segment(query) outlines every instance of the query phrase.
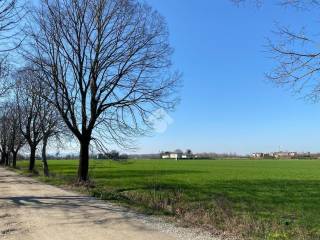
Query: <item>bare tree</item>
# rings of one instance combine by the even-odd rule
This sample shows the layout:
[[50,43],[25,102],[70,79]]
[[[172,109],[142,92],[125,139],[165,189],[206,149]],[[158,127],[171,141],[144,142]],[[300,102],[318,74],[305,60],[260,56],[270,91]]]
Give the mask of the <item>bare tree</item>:
[[21,32],[17,28],[19,23],[26,12],[25,7],[23,3],[16,0],[1,0],[0,3],[0,40],[2,43],[0,50],[2,52],[6,52],[16,48],[21,44],[21,38],[17,35]]
[[192,155],[193,153],[191,149],[187,149],[185,153],[188,155]]
[[12,157],[12,167],[16,169],[17,157],[18,153],[25,143],[25,139],[20,130],[19,120],[20,112],[19,114],[19,109],[16,103],[14,102],[10,104],[9,111],[8,115],[10,123],[9,136],[9,140],[8,147]]
[[0,44],[1,42],[0,51],[0,97],[5,96],[12,85],[8,78],[9,76],[9,72],[8,53],[13,50],[19,47],[22,41],[22,40],[18,26],[22,18],[26,13],[24,5],[21,1],[21,3],[16,0],[0,0]]
[[8,146],[9,146],[10,126],[8,106],[10,106],[6,103],[4,103],[1,107],[0,126],[0,151],[1,155],[0,164],[8,166],[9,164],[10,150]]
[[[296,93],[301,95],[312,101],[319,101],[320,93],[320,65],[319,32],[315,31],[308,32],[306,27],[304,26],[299,29],[294,29],[287,27],[278,25],[274,33],[274,38],[268,41],[267,47],[272,57],[275,61],[276,65],[267,75],[268,78],[276,84],[282,86],[286,86],[292,89]],[[282,0],[277,2],[284,6],[290,6],[308,11],[313,10],[320,11],[320,1],[316,0]],[[245,0],[232,0],[238,3],[249,2]]]
[[19,71],[16,75],[16,96],[18,108],[19,118],[19,124],[20,130],[27,142],[30,148],[29,171],[34,171],[35,163],[35,157],[38,144],[43,140],[43,134],[41,122],[43,121],[44,117],[42,114],[44,105],[43,104],[44,100],[40,96],[35,93],[40,91],[38,83],[32,70],[24,69]]
[[14,102],[11,102],[10,99],[2,103],[1,109],[0,126],[0,141],[1,163],[7,166],[11,165],[12,167],[16,168],[17,155],[19,151],[25,142],[24,138],[21,133],[19,127],[19,116],[17,107]]
[[89,151],[89,145],[93,139],[100,147],[106,143],[116,143],[125,147],[129,146],[134,137],[145,134],[152,126],[148,120],[153,111],[158,108],[172,110],[176,103],[176,89],[180,74],[170,71],[172,50],[168,43],[168,31],[164,18],[147,5],[134,0],[96,0],[90,1],[82,0],[78,1],[64,0],[43,0],[34,17],[33,26],[29,33],[31,47],[32,51],[26,51],[26,55],[41,72],[52,94],[46,99],[57,108],[67,126],[78,140],[80,145],[80,158],[78,172],[78,181],[88,181]]
[[[294,93],[314,102],[318,102],[320,95],[320,56],[319,41],[320,39],[317,31],[313,32],[308,32],[305,27],[298,29],[293,29],[282,26],[278,26],[276,31],[274,31],[275,35],[273,40],[269,40],[268,49],[272,57],[275,61],[275,67],[266,76],[277,85],[289,87]],[[320,2],[318,7],[320,10]]]
[[57,138],[67,133],[60,115],[54,106],[53,106],[43,97],[50,95],[50,90],[42,80],[41,75],[36,70],[31,67],[25,67],[17,72],[16,77],[16,95],[19,117],[19,122],[20,130],[30,148],[30,159],[29,170],[33,172],[35,163],[35,154],[38,146],[42,141],[42,159],[44,174],[45,176],[49,176],[49,170],[47,160],[47,145],[50,138],[55,137]]

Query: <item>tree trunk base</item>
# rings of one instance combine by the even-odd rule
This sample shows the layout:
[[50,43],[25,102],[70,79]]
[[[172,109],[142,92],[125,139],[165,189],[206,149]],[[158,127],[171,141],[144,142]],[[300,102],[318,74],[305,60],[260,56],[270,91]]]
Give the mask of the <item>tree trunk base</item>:
[[88,176],[89,162],[89,141],[84,141],[86,142],[80,142],[80,156],[78,172],[78,183],[84,183],[88,182],[89,178]]

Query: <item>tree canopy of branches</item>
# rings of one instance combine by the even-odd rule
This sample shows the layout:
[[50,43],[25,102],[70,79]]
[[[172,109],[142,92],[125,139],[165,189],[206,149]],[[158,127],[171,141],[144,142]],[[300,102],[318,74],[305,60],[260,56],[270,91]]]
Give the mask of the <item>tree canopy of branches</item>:
[[43,159],[45,175],[48,175],[48,168],[45,155],[46,153],[47,142],[49,138],[59,133],[61,124],[60,117],[55,108],[51,106],[49,102],[42,97],[42,94],[49,94],[49,91],[41,81],[38,74],[32,68],[24,68],[17,72],[16,76],[16,87],[15,85],[17,106],[19,115],[19,128],[30,148],[30,154],[29,171],[33,171],[35,164],[35,156],[38,145],[42,140],[43,144]]
[[9,128],[8,149],[12,156],[12,167],[16,168],[17,156],[18,153],[25,143],[25,139],[22,134],[20,130],[19,119],[20,113],[19,115],[19,110],[17,105],[14,101],[10,103],[9,102],[8,114]]
[[47,84],[52,94],[46,99],[57,108],[65,123],[80,143],[80,157],[78,173],[78,181],[86,181],[88,177],[89,155],[89,145],[93,139],[100,147],[106,143],[116,143],[122,146],[128,146],[134,137],[144,134],[152,127],[148,119],[154,110],[160,108],[171,110],[177,102],[176,89],[180,77],[178,73],[171,71],[171,59],[172,50],[169,44],[167,26],[162,16],[147,5],[135,0],[81,0],[77,1],[67,0],[42,0],[40,6],[36,11],[29,34],[30,38],[30,50],[25,55],[38,69],[44,77],[43,81]]
[[0,126],[0,146],[1,158],[0,160],[1,164],[9,165],[9,144],[10,130],[9,123],[10,125],[9,116],[9,110],[8,112],[9,107],[8,104],[6,104],[1,107]]
[[10,66],[8,62],[8,52],[13,50],[20,46],[22,39],[20,35],[20,31],[17,29],[18,25],[25,13],[23,8],[23,4],[19,4],[17,0],[0,0],[0,44],[1,42],[0,51],[0,97],[4,97],[8,92],[9,88],[12,86],[8,79]]
[[25,140],[21,133],[19,129],[19,115],[17,107],[15,103],[7,101],[8,102],[3,103],[1,107],[0,128],[0,146],[1,158],[0,163],[6,165],[10,165],[15,168],[16,167],[17,155],[19,151],[24,144]]
[[0,56],[0,97],[4,97],[8,94],[9,90],[12,86],[12,82],[9,79],[10,71],[10,67],[8,62],[7,57],[2,56],[1,58]]
[[[310,31],[305,30],[309,27],[303,26],[299,29],[295,28],[295,29],[278,24],[275,32],[274,38],[268,41],[267,49],[271,56],[275,61],[275,67],[267,74],[267,78],[276,84],[282,86],[287,86],[295,93],[301,95],[309,100],[315,101],[319,101],[320,93],[320,51],[318,45],[320,40],[318,31],[313,29]],[[320,11],[320,1],[316,0],[280,0],[278,1],[272,1],[282,6],[289,6],[299,10],[310,11]],[[236,3],[253,2],[261,4],[267,1],[257,0],[231,0]]]

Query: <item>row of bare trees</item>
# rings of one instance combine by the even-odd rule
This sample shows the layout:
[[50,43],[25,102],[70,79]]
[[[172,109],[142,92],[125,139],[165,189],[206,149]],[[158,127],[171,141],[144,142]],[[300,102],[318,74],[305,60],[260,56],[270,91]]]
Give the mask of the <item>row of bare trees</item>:
[[[167,26],[162,16],[145,3],[135,0],[43,0],[32,8],[25,19],[22,33],[24,41],[18,47],[21,64],[10,76],[13,84],[9,96],[3,105],[7,110],[3,112],[3,131],[4,146],[2,150],[5,164],[9,162],[9,140],[12,136],[5,124],[14,124],[6,114],[14,112],[18,122],[14,129],[30,150],[30,172],[34,169],[36,152],[40,143],[42,143],[42,158],[46,170],[46,147],[50,138],[69,131],[78,142],[80,155],[78,171],[78,178],[80,182],[88,180],[89,157],[89,146],[94,144],[96,148],[107,151],[109,144],[117,144],[123,147],[131,147],[136,137],[148,133],[152,128],[150,117],[156,109],[172,110],[178,101],[176,91],[179,85],[180,73],[171,70],[171,61],[172,49],[169,44]],[[15,111],[8,109],[12,105]]]
[[1,103],[0,130],[0,134],[1,144],[0,148],[1,156],[1,164],[8,166],[16,167],[17,156],[20,149],[25,146],[30,151],[29,164],[29,171],[34,171],[36,156],[36,152],[41,142],[42,144],[42,156],[43,168],[45,176],[49,176],[49,172],[46,155],[48,141],[52,138],[59,139],[63,133],[66,133],[62,120],[56,109],[51,106],[39,93],[39,91],[43,94],[49,91],[36,76],[35,72],[29,68],[25,68],[14,73],[14,82],[11,86],[9,96]]
[[25,141],[19,130],[19,117],[17,113],[15,105],[8,102],[1,106],[0,127],[0,151],[1,155],[0,164],[4,165],[16,167],[17,154],[23,145],[24,145]]

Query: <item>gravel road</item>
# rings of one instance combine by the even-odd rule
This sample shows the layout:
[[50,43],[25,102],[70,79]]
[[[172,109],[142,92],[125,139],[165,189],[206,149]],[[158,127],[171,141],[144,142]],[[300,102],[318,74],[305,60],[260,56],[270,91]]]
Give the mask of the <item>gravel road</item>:
[[151,217],[135,213],[126,209],[107,202],[94,199],[83,195],[40,183],[31,178],[23,177],[13,172],[0,168],[0,239],[9,240],[122,240],[212,240],[220,240],[215,237],[196,229],[187,229],[175,226],[170,223],[166,223],[159,218]]

